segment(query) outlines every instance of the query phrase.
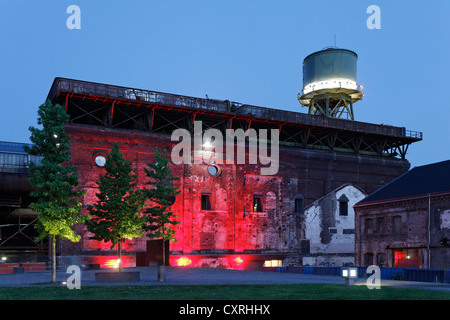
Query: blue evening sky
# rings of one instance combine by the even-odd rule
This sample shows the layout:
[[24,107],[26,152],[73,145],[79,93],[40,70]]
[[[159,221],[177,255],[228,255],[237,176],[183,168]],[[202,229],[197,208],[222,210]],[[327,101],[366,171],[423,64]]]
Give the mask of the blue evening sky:
[[[358,54],[358,83],[364,86],[364,99],[354,105],[356,120],[404,127],[424,134],[423,141],[411,145],[407,156],[412,167],[450,159],[450,104],[448,95],[450,80],[450,0],[409,1],[357,0],[320,0],[316,1],[286,0],[192,1],[172,0],[87,1],[75,0],[0,0],[0,97],[2,112],[0,118],[0,141],[29,142],[28,126],[36,124],[38,106],[45,101],[54,77],[64,77],[192,96],[221,99],[291,111],[308,112],[297,100],[297,93],[302,89],[302,61],[308,54],[333,45],[335,34],[337,47],[351,49]],[[67,7],[74,4],[81,8],[81,30],[70,30],[66,27]],[[365,10],[373,4],[381,8],[381,29],[369,30],[365,24],[370,15]]]

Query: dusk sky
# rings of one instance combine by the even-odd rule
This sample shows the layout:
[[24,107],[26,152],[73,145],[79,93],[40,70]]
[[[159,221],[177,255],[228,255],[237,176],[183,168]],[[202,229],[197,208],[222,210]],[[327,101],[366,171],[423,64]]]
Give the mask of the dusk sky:
[[[330,46],[335,46],[355,51],[358,55],[358,83],[364,86],[364,99],[354,104],[355,120],[404,127],[408,130],[423,132],[423,141],[410,145],[407,157],[413,167],[450,159],[450,104],[447,96],[450,71],[450,0],[410,1],[355,0],[289,1],[234,0],[224,1],[141,0],[119,1],[64,1],[0,0],[0,37],[2,44],[0,55],[0,99],[3,111],[0,120],[0,141],[29,142],[28,126],[36,126],[38,106],[45,101],[55,76],[192,96],[228,100],[265,107],[306,113],[307,109],[298,103],[297,94],[302,88],[302,62],[306,55]],[[69,29],[66,23],[71,14],[66,12],[70,5],[80,6],[80,29]],[[380,7],[380,29],[368,29],[366,22],[372,16],[366,10],[371,4]]]

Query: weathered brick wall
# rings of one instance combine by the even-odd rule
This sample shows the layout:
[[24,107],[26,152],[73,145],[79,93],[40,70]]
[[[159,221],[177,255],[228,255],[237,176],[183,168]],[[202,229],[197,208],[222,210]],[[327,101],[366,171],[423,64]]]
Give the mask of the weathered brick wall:
[[[355,226],[353,205],[367,196],[357,188],[351,185],[346,185],[341,188],[334,190],[325,196],[319,199],[306,209],[305,214],[305,237],[310,240],[310,256],[303,258],[304,264],[315,265],[334,265],[339,266],[345,264],[355,264],[354,259],[354,240]],[[339,200],[343,194],[348,199],[346,216],[340,213]]]
[[[417,248],[419,247],[424,248],[427,244],[427,219],[425,208],[416,205],[412,206],[406,202],[399,203],[390,203],[371,208],[356,208],[355,227],[356,234],[355,241],[355,256],[356,264],[363,266],[367,264],[378,264],[376,258],[379,254],[384,256],[384,261],[383,266],[392,267],[394,262],[393,250],[398,249],[412,247]],[[376,223],[377,219],[383,219],[383,222],[381,231],[376,231]],[[396,231],[394,225],[394,217],[400,217],[400,223]],[[373,258],[371,262],[364,261],[365,254],[372,254]]]
[[[206,165],[188,164],[175,165],[171,162],[171,168],[174,176],[181,177],[175,183],[182,191],[172,208],[182,222],[177,228],[177,242],[171,243],[171,250],[177,253],[234,252],[241,252],[245,250],[255,252],[278,252],[289,253],[295,257],[289,260],[296,265],[300,263],[300,240],[304,239],[303,216],[294,213],[294,198],[299,195],[303,196],[305,206],[334,189],[349,182],[359,187],[368,194],[408,170],[409,163],[403,160],[378,158],[322,151],[317,151],[294,148],[280,148],[280,168],[278,174],[271,176],[261,176],[259,165],[248,165],[225,164],[221,165],[221,176],[215,177],[208,174]],[[144,185],[146,177],[143,169],[147,163],[153,161],[153,151],[155,146],[168,149],[170,153],[172,143],[167,135],[124,130],[117,130],[79,125],[69,125],[65,128],[71,136],[72,165],[79,167],[80,184],[88,191],[83,200],[85,205],[95,203],[96,183],[99,174],[104,170],[95,165],[94,158],[96,154],[110,152],[113,142],[117,142],[126,159],[132,161],[140,188]],[[90,239],[83,226],[77,226],[77,230],[82,234],[82,240],[78,243],[62,243],[61,255],[89,255],[110,254],[108,245]],[[145,239],[126,241],[124,248],[130,254],[145,250]],[[201,193],[211,193],[212,210],[201,210]],[[253,195],[262,195],[263,212],[252,212]]]
[[[443,237],[450,238],[450,225],[446,223],[446,214],[450,209],[450,202],[449,197],[430,197],[424,196],[415,199],[398,201],[394,201],[355,208],[356,214],[355,225],[356,229],[355,248],[356,261],[357,265],[364,265],[364,255],[371,252],[374,257],[373,264],[377,264],[376,258],[377,254],[383,254],[385,258],[384,266],[394,267],[394,249],[417,248],[420,252],[420,267],[447,268],[450,264],[450,248],[443,247],[439,242]],[[376,219],[383,219],[382,231],[377,231]],[[366,231],[366,219],[372,219],[371,230]],[[396,231],[394,217],[400,217],[401,223]],[[432,224],[429,230],[429,220]],[[429,256],[431,260],[431,266],[429,262]]]
[[[450,268],[450,195],[433,198],[430,202],[430,223],[431,225],[430,234],[431,244],[430,242],[431,252],[431,268]],[[449,241],[444,246],[440,241],[445,238]]]

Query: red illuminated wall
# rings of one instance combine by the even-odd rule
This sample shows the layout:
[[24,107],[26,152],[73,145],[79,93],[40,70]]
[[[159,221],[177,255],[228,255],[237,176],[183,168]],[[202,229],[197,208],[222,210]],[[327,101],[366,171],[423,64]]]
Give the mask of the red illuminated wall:
[[[277,176],[262,176],[254,174],[255,166],[250,167],[231,165],[221,165],[221,176],[215,177],[208,174],[206,165],[175,165],[171,162],[171,169],[174,176],[181,177],[175,183],[182,191],[171,209],[182,223],[176,227],[176,242],[171,243],[170,248],[172,252],[186,253],[205,252],[242,252],[246,250],[281,250],[282,243],[280,201],[282,178]],[[109,152],[113,142],[119,143],[120,150],[128,160],[132,162],[138,178],[138,187],[145,187],[146,176],[144,170],[148,162],[153,162],[154,145],[171,150],[171,144],[165,136],[159,137],[143,134],[135,136],[118,132],[83,128],[68,125],[67,130],[71,135],[72,164],[78,167],[80,183],[87,192],[83,200],[84,205],[95,204],[96,198],[98,175],[105,170],[97,166],[94,161],[96,155]],[[67,243],[63,244],[63,254],[69,254],[74,251],[84,254],[103,254],[107,252],[114,254],[110,249],[111,244],[89,239],[90,235],[83,226],[78,226],[77,231],[82,234],[82,240],[77,244]],[[124,252],[144,251],[146,238],[135,240],[127,240],[123,246]],[[263,212],[252,212],[254,194],[262,196]],[[201,210],[201,194],[210,194],[211,210]]]
[[[180,178],[175,184],[182,191],[171,208],[181,222],[176,228],[176,242],[171,242],[170,249],[173,255],[179,258],[185,255],[191,255],[192,266],[210,265],[207,255],[216,254],[214,265],[242,268],[245,262],[236,261],[237,256],[246,262],[246,254],[279,254],[283,257],[290,254],[296,257],[291,263],[298,264],[300,260],[300,240],[304,238],[302,215],[294,212],[295,198],[300,195],[306,205],[342,184],[350,182],[369,193],[404,170],[404,165],[395,164],[390,168],[385,161],[381,163],[371,160],[366,163],[360,157],[290,148],[280,150],[280,173],[272,177],[259,175],[260,169],[259,165],[245,165],[225,164],[221,165],[221,175],[215,178],[207,173],[207,164],[193,164],[171,165],[172,174]],[[78,168],[81,185],[87,192],[83,200],[84,205],[96,203],[96,182],[103,169],[96,166],[94,159],[97,154],[110,152],[113,142],[118,142],[120,150],[132,164],[138,177],[138,186],[143,187],[146,180],[144,169],[148,162],[153,162],[153,152],[155,145],[161,150],[166,147],[170,153],[172,143],[169,135],[92,127],[81,125],[67,125],[66,130],[72,137],[71,142],[72,164]],[[75,228],[82,237],[79,243],[63,242],[61,246],[61,256],[115,256],[116,250],[110,250],[110,244],[88,239],[89,235],[84,226],[79,225]],[[146,237],[135,240],[127,240],[123,246],[125,256],[133,263],[135,251],[146,251]],[[201,210],[201,194],[210,195],[211,210]],[[253,212],[253,200],[255,196],[261,198],[262,212]]]

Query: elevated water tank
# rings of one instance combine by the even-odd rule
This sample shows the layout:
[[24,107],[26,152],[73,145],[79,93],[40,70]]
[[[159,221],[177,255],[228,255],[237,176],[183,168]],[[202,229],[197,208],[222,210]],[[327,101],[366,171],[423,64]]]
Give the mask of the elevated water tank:
[[358,57],[356,53],[350,50],[338,48],[328,48],[308,55],[303,62],[303,89],[298,95],[299,102],[310,109],[310,114],[319,114],[331,117],[341,117],[344,113],[349,115],[352,120],[353,116],[352,104],[363,97],[362,87],[357,84],[357,61]]

